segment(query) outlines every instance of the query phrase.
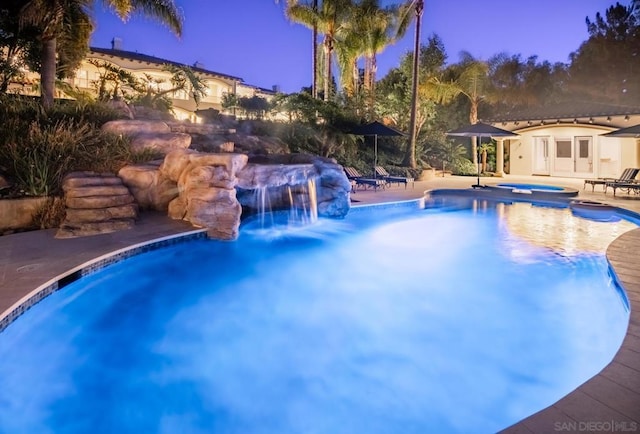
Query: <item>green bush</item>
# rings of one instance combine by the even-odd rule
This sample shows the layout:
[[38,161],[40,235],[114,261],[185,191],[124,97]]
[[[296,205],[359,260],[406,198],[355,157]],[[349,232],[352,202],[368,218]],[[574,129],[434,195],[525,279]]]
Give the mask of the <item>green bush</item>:
[[[26,126],[35,121],[51,125],[64,121],[72,119],[78,121],[84,121],[97,128],[108,121],[117,119],[123,117],[116,110],[102,102],[78,102],[70,100],[57,100],[52,108],[45,111],[37,98],[25,96],[0,94],[0,119],[7,120],[15,120]],[[3,131],[6,128],[0,127]]]
[[477,168],[475,164],[471,161],[467,159],[457,159],[451,164],[450,169],[452,174],[466,176],[477,175]]
[[58,103],[51,111],[44,111],[36,100],[27,98],[11,98],[3,95],[0,99],[0,114],[3,120],[0,124],[0,173],[10,178],[15,184],[15,190],[20,194],[33,196],[62,194],[61,187],[62,178],[69,172],[83,170],[115,173],[126,164],[147,161],[156,157],[152,152],[132,153],[127,139],[116,135],[102,132],[100,126],[108,120],[114,119],[113,111],[100,104],[75,104],[71,102]]

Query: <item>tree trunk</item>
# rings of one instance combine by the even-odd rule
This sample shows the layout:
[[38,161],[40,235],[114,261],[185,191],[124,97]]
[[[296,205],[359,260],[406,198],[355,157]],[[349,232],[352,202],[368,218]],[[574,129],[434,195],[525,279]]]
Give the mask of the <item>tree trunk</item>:
[[421,18],[424,4],[424,0],[418,0],[415,7],[416,20],[413,61],[413,69],[412,73],[413,77],[412,88],[411,113],[410,122],[410,136],[403,162],[403,164],[411,168],[416,168],[417,166],[416,158],[415,154],[417,130],[416,125],[416,120],[418,101],[419,55]]
[[42,40],[42,51],[40,76],[41,81],[40,85],[41,89],[41,102],[44,108],[47,109],[53,106],[55,86],[56,64],[56,37]]
[[372,57],[368,57],[369,72],[367,78],[368,82],[367,85],[368,89],[369,105],[368,109],[370,114],[374,114],[375,96],[375,84],[377,68],[377,61],[376,56],[374,53]]
[[[472,125],[478,123],[478,104],[475,100],[471,100],[470,115],[470,122]],[[472,160],[475,165],[479,164],[477,153],[477,137],[473,136],[471,142],[471,148]]]
[[[318,44],[318,33],[317,26],[314,24],[312,34],[312,75],[313,73],[312,82],[312,96],[315,100],[318,96],[318,91],[317,87],[318,83],[317,77],[318,73],[318,58],[317,60],[318,52],[317,48]],[[313,0],[313,8],[314,14],[317,10],[317,0]]]
[[329,101],[329,97],[331,76],[331,58],[333,47],[333,42],[330,36],[326,35],[324,43],[325,59],[324,84],[324,94],[323,98],[324,102]]

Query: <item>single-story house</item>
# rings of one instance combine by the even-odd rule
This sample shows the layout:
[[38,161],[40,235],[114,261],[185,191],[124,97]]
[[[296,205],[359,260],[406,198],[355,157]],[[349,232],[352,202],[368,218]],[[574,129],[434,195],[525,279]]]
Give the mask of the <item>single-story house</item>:
[[603,134],[640,123],[640,107],[619,106],[606,104],[573,102],[545,107],[522,110],[495,116],[484,121],[497,127],[516,133],[518,137],[497,138],[496,175],[500,176],[504,173],[516,175],[532,175],[583,178],[610,177],[618,177],[626,167],[640,167],[640,140],[636,138],[606,137]]

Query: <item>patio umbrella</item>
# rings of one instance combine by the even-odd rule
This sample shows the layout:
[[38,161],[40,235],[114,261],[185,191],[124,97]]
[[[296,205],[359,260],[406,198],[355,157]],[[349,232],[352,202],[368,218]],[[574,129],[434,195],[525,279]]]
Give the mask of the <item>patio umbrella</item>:
[[[498,128],[488,124],[478,122],[478,123],[465,126],[449,131],[445,134],[452,136],[469,137],[479,137],[481,142],[483,137],[514,137],[519,135],[519,134],[506,130]],[[478,162],[477,184],[472,187],[480,187],[480,165]],[[478,160],[480,159],[480,146],[477,146]]]
[[351,130],[349,134],[368,136],[374,136],[374,157],[373,176],[376,177],[377,155],[377,140],[378,136],[404,136],[405,134],[378,121],[374,121],[370,123],[358,126]]
[[640,138],[640,124],[633,126],[619,129],[608,133],[602,134],[602,136],[611,137],[619,137]]

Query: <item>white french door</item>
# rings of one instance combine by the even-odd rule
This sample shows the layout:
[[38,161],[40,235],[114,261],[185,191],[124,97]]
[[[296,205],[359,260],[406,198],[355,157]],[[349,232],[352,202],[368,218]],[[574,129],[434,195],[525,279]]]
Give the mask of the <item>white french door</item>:
[[550,143],[549,137],[534,137],[534,149],[533,168],[532,173],[535,175],[550,175],[549,143]]

